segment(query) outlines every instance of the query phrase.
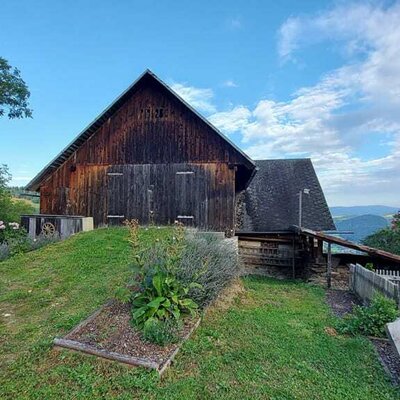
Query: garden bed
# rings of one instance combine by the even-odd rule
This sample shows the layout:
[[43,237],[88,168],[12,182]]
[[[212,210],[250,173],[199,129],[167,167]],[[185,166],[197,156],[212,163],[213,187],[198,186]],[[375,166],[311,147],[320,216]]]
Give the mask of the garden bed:
[[154,369],[161,375],[170,364],[184,341],[187,340],[200,323],[200,318],[186,318],[179,334],[179,342],[162,347],[156,344],[148,342],[143,339],[140,331],[132,326],[131,321],[130,306],[116,301],[110,301],[62,338],[57,338],[53,341],[56,346],[75,350],[127,364]]
[[[388,339],[382,338],[369,337],[376,350],[379,359],[386,372],[390,377],[393,383],[397,385],[400,384],[400,359],[395,349]],[[342,290],[326,290],[326,299],[334,315],[342,319],[347,314],[353,311],[354,306],[362,304],[356,295],[351,292]]]

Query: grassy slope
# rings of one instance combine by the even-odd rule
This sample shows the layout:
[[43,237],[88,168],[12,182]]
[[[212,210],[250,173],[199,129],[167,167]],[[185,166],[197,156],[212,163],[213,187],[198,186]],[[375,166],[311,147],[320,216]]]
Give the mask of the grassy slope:
[[[11,317],[2,318],[0,329],[0,398],[74,399],[103,398],[205,399],[210,398],[233,399],[394,399],[398,394],[391,387],[377,361],[371,345],[367,340],[328,336],[323,329],[333,323],[323,299],[323,290],[303,284],[282,282],[265,279],[245,279],[247,291],[227,312],[215,311],[207,315],[193,339],[187,342],[175,365],[161,382],[157,381],[155,374],[141,369],[134,369],[67,351],[58,352],[51,349],[52,338],[65,332],[94,310],[112,295],[114,288],[124,282],[128,275],[129,246],[126,241],[126,231],[118,228],[81,234],[69,240],[32,253],[12,258],[0,264],[0,314],[11,313]],[[150,230],[143,233],[142,240],[152,240],[165,234],[165,230]]]

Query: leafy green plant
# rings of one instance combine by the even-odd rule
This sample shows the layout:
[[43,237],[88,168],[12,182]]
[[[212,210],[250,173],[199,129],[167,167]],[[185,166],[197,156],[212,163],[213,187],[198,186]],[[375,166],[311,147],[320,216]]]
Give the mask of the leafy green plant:
[[198,306],[188,295],[190,288],[197,285],[195,283],[185,286],[181,283],[172,275],[162,271],[157,268],[153,272],[146,275],[142,283],[142,287],[140,291],[133,295],[132,306],[132,316],[134,324],[142,328],[148,323],[152,323],[155,320],[167,320],[171,318],[179,320],[182,314],[191,314],[193,317],[196,313]]
[[121,287],[117,289],[114,294],[115,299],[119,301],[124,304],[126,304],[130,302],[132,298],[132,291],[130,288],[126,287]]
[[340,333],[356,335],[360,334],[379,337],[385,337],[385,325],[394,320],[399,316],[399,311],[396,304],[393,300],[389,299],[382,295],[377,293],[373,298],[369,306],[356,306],[352,313],[347,315],[344,319],[339,322],[337,328]]
[[143,338],[147,341],[156,344],[160,346],[164,346],[172,343],[176,343],[179,339],[179,332],[181,328],[182,324],[180,322],[173,319],[162,320],[152,320],[148,323],[146,323],[143,329]]
[[374,264],[370,262],[365,264],[365,268],[371,271],[375,270],[374,269]]

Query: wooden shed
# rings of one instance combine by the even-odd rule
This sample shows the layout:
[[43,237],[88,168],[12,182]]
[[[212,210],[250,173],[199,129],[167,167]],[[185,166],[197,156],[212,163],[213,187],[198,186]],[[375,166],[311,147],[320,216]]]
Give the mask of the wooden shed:
[[255,163],[191,107],[153,73],[147,70],[115,101],[92,123],[86,128],[27,185],[27,189],[40,192],[40,212],[44,214],[79,215],[93,217],[95,226],[121,223],[124,219],[137,218],[142,223],[168,224],[176,220],[207,230],[230,231],[235,230],[235,212],[237,195],[245,190],[254,175]]

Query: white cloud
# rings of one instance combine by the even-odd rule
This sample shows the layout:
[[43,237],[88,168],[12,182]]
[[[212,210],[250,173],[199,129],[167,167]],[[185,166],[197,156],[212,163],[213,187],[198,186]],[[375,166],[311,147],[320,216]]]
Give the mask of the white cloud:
[[219,112],[212,115],[208,118],[210,122],[220,129],[226,134],[229,134],[246,129],[249,123],[249,119],[251,116],[250,110],[243,106],[238,106],[227,112]]
[[232,80],[230,79],[227,80],[222,83],[222,86],[230,88],[235,88],[239,86]]
[[212,101],[214,96],[213,90],[209,88],[198,88],[184,84],[180,83],[172,83],[170,86],[176,93],[197,110],[207,113],[212,113],[216,111],[216,108]]
[[[307,156],[313,159],[329,201],[333,204],[364,204],[377,203],[400,204],[400,198],[400,80],[400,2],[387,8],[366,3],[359,3],[352,5],[342,5],[315,16],[291,17],[280,28],[278,49],[279,55],[283,61],[295,60],[302,48],[320,41],[334,41],[340,45],[345,62],[343,66],[326,74],[313,86],[301,88],[286,102],[263,99],[251,108],[243,106],[236,107],[229,111],[217,113],[210,118],[216,126],[228,134],[239,132],[250,156],[257,158],[300,157]],[[377,134],[389,149],[388,155],[380,157],[363,157],[360,148],[367,137],[370,141]]]

